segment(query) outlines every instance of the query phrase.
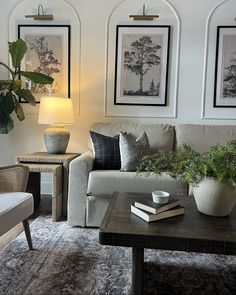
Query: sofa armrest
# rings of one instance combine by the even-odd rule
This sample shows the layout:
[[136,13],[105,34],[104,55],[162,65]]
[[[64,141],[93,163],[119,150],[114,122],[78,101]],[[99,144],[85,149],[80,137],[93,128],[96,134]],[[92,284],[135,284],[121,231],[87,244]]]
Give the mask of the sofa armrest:
[[80,156],[74,159],[70,162],[69,171],[69,178],[68,201],[68,225],[75,226],[85,226],[86,210],[86,201],[88,182],[89,172],[92,170],[94,157],[92,151],[87,151]]
[[29,168],[21,164],[17,164],[15,165],[8,166],[2,167],[0,167],[0,192],[24,192],[26,188],[27,183],[29,174]]

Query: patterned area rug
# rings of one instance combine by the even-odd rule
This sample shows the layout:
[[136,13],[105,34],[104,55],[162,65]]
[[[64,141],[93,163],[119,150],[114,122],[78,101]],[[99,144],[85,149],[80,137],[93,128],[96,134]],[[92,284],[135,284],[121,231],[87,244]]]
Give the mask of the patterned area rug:
[[[69,228],[65,221],[53,223],[50,217],[38,217],[31,225],[32,237],[35,251],[28,251],[24,233],[8,245],[0,254],[0,295],[11,295],[31,294],[50,295],[70,294],[83,295],[91,294],[102,295],[130,294],[131,276],[131,250],[127,248],[103,246],[98,243],[98,229]],[[194,294],[198,295],[205,294],[236,294],[236,257],[230,256],[201,254],[169,251],[145,250],[145,294],[151,295],[156,294],[166,295],[171,294]]]

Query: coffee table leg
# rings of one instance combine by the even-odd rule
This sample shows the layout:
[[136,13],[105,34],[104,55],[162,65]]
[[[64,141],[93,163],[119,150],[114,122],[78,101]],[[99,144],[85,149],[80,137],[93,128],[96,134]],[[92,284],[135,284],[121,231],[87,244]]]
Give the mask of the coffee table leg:
[[132,294],[135,295],[142,295],[143,291],[143,273],[144,255],[144,248],[134,247],[132,249]]

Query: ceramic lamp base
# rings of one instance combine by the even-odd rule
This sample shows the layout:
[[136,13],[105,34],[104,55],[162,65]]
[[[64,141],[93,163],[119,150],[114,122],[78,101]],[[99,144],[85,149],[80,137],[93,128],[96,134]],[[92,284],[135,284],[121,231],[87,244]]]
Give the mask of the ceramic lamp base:
[[65,126],[59,125],[61,126],[52,126],[46,129],[44,133],[44,139],[46,147],[48,153],[53,154],[64,154],[66,151],[68,144],[70,136],[70,131],[63,127]]

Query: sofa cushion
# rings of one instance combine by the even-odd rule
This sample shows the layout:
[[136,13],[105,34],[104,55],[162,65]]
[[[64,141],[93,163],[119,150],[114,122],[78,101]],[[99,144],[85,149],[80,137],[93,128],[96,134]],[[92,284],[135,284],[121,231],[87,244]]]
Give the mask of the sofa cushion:
[[[109,136],[113,136],[118,134],[122,131],[123,132],[131,133],[136,138],[144,131],[146,131],[149,141],[151,153],[155,153],[158,149],[163,148],[169,150],[173,150],[174,146],[174,127],[168,124],[145,124],[129,122],[122,122],[118,123],[110,122],[112,123],[102,122],[97,122],[90,127],[90,130]],[[91,143],[89,144],[90,148],[92,148]]]
[[150,148],[148,138],[146,133],[145,131],[136,139],[132,134],[128,134],[123,132],[120,133],[120,138],[119,142],[120,146],[121,166],[121,171],[136,171],[136,168],[139,163],[144,156],[150,153]]
[[208,151],[211,146],[221,144],[219,145],[223,145],[228,142],[236,139],[236,125],[209,125],[187,124],[181,124],[176,126],[176,144],[178,149],[181,145],[185,143],[191,146],[195,150],[199,152],[204,153]]
[[174,193],[176,196],[182,194],[187,194],[187,185],[181,181],[171,177],[165,173],[159,177],[154,176],[156,175],[149,176],[141,175],[137,175],[136,172],[122,172],[115,170],[94,170],[89,174],[88,187],[87,192],[92,195],[104,194],[109,195],[113,194],[114,191],[121,192],[133,192],[150,193],[156,190],[162,190],[167,191],[172,194]]
[[93,169],[120,169],[121,165],[120,157],[119,140],[119,135],[113,136],[115,137],[105,136],[105,135],[90,131],[90,134],[93,145],[94,157]]

